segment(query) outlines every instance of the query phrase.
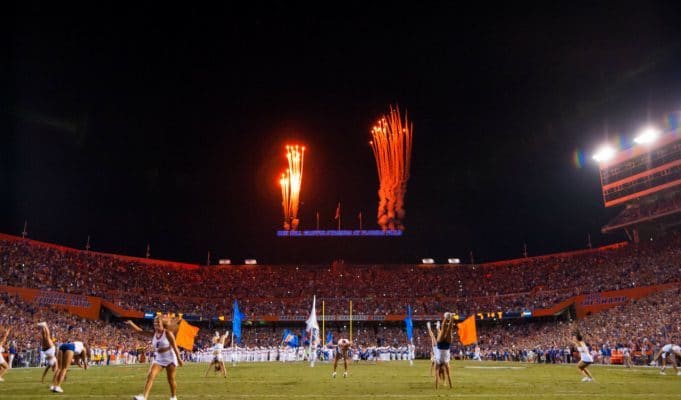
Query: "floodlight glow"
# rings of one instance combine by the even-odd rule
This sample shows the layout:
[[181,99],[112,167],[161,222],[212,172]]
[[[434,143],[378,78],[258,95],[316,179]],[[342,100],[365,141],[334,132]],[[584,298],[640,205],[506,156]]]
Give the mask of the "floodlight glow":
[[430,258],[424,258],[423,260],[422,258],[422,263],[425,264],[434,264],[434,259]]
[[593,159],[598,162],[604,162],[609,160],[613,158],[615,154],[615,150],[611,147],[606,145],[602,147],[594,154]]
[[246,265],[255,265],[257,264],[257,260],[255,259],[246,259],[245,262]]
[[448,261],[449,264],[458,264],[460,263],[460,259],[458,258],[449,258]]
[[655,142],[658,138],[660,134],[659,130],[652,128],[647,128],[641,132],[634,140],[635,143],[640,144],[649,144]]

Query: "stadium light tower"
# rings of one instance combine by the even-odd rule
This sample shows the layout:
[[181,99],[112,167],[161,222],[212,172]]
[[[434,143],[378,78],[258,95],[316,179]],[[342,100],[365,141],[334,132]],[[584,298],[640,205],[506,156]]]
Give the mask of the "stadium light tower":
[[640,144],[650,144],[654,142],[658,139],[660,135],[660,131],[652,127],[648,127],[641,132],[634,140],[635,143]]
[[613,158],[615,154],[615,149],[608,145],[605,145],[598,149],[598,151],[593,155],[593,159],[598,162],[604,162],[609,160]]

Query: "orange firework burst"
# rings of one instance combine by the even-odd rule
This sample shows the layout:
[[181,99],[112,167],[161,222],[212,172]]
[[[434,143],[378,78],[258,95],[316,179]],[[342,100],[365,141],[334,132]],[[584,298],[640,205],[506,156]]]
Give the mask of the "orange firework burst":
[[282,193],[282,204],[284,215],[284,229],[289,230],[291,229],[296,230],[300,222],[297,217],[299,205],[300,193],[302,183],[303,169],[303,165],[305,148],[298,145],[292,146],[286,145],[286,156],[288,163],[288,169],[281,175],[280,182]]
[[405,215],[404,198],[409,177],[412,141],[413,125],[409,123],[406,113],[403,122],[399,109],[390,107],[389,115],[381,117],[371,131],[372,137],[371,144],[376,161],[379,180],[379,201],[377,217],[379,225],[384,229],[404,229],[402,222]]

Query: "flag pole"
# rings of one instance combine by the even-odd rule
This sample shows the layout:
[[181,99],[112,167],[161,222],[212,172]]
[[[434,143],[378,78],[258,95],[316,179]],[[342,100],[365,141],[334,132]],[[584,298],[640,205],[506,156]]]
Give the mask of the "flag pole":
[[[312,343],[314,339],[314,328],[310,330],[308,340],[309,340],[309,344],[308,355],[310,363],[310,367],[314,367],[314,358],[312,352]],[[313,308],[315,319],[316,321],[316,295],[314,295],[313,298]]]
[[317,210],[316,215],[316,230],[319,230],[319,213]]
[[325,326],[325,303],[326,302],[322,301],[322,333],[321,340],[323,340],[323,348],[327,347],[326,346]]
[[314,360],[312,352],[312,337],[310,337],[309,340],[309,353],[310,367],[314,367]]
[[236,355],[235,350],[234,333],[232,329],[231,341],[232,347],[232,364],[234,368],[236,365]]
[[352,346],[352,300],[350,300],[349,307],[350,314],[349,317],[349,326],[350,328],[349,339]]

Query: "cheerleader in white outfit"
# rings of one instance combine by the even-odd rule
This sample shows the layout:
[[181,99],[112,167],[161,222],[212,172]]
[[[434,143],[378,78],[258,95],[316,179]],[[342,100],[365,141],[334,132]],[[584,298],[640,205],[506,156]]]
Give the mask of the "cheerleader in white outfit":
[[440,323],[438,320],[436,323],[436,334],[432,330],[430,320],[427,324],[428,333],[431,340],[431,357],[430,372],[430,376],[433,377],[433,372],[436,367],[436,359],[438,351],[437,346],[437,342],[436,335],[439,333]]
[[177,366],[183,366],[183,362],[180,358],[179,350],[175,341],[175,336],[165,327],[160,315],[154,319],[154,332],[146,332],[129,320],[125,322],[130,326],[138,333],[147,337],[152,337],[152,346],[156,355],[149,369],[147,376],[143,394],[137,395],[132,398],[135,400],[146,400],[151,390],[155,378],[162,369],[166,369],[171,395],[170,400],[177,400],[176,395],[176,384],[175,375]]
[[576,348],[580,355],[580,360],[577,366],[580,371],[584,376],[581,382],[593,382],[594,380],[587,367],[593,363],[593,358],[586,343],[584,342],[583,337],[579,331],[575,331],[572,340],[573,344]]
[[212,356],[212,360],[207,369],[205,375],[207,378],[209,372],[212,367],[214,367],[216,372],[222,372],[224,378],[227,378],[227,375],[222,353],[224,348],[225,342],[228,336],[229,332],[227,330],[224,335],[220,336],[219,332],[215,332],[215,335],[212,340],[213,344],[211,348]]
[[338,341],[335,352],[334,359],[334,364],[332,377],[335,378],[336,376],[336,372],[338,360],[342,358],[344,363],[344,373],[343,377],[346,378],[348,374],[348,364],[349,352],[351,344],[348,339],[343,338]]
[[41,349],[45,356],[46,367],[43,373],[41,378],[41,382],[44,382],[45,377],[50,368],[54,373],[58,368],[56,354],[56,348],[52,339],[50,331],[46,322],[41,322],[37,324],[41,329]]
[[438,389],[439,384],[439,380],[448,383],[450,389],[453,387],[451,379],[450,370],[451,345],[453,341],[454,329],[456,325],[450,312],[444,313],[442,324],[436,339],[436,346],[437,350],[435,362],[436,363],[435,388]]
[[676,356],[681,357],[681,346],[677,345],[669,344],[665,344],[653,357],[653,362],[656,362],[660,357],[662,360],[660,374],[665,375],[666,374],[665,370],[666,368],[667,358],[670,358],[671,363],[673,367],[677,374],[681,376],[681,372],[677,367]]
[[[1,341],[0,339],[0,382],[4,381],[3,375],[8,371],[9,367],[9,365],[5,360],[2,354],[3,354],[5,350],[4,347],[10,331],[11,330],[8,326],[5,330],[4,336],[3,337]],[[0,328],[0,332],[2,330],[1,326]]]
[[63,393],[61,386],[65,379],[69,368],[72,363],[81,366],[87,370],[88,366],[88,358],[90,351],[89,347],[80,341],[70,341],[60,345],[57,354],[57,364],[58,366],[55,371],[52,384],[49,388],[56,393]]

